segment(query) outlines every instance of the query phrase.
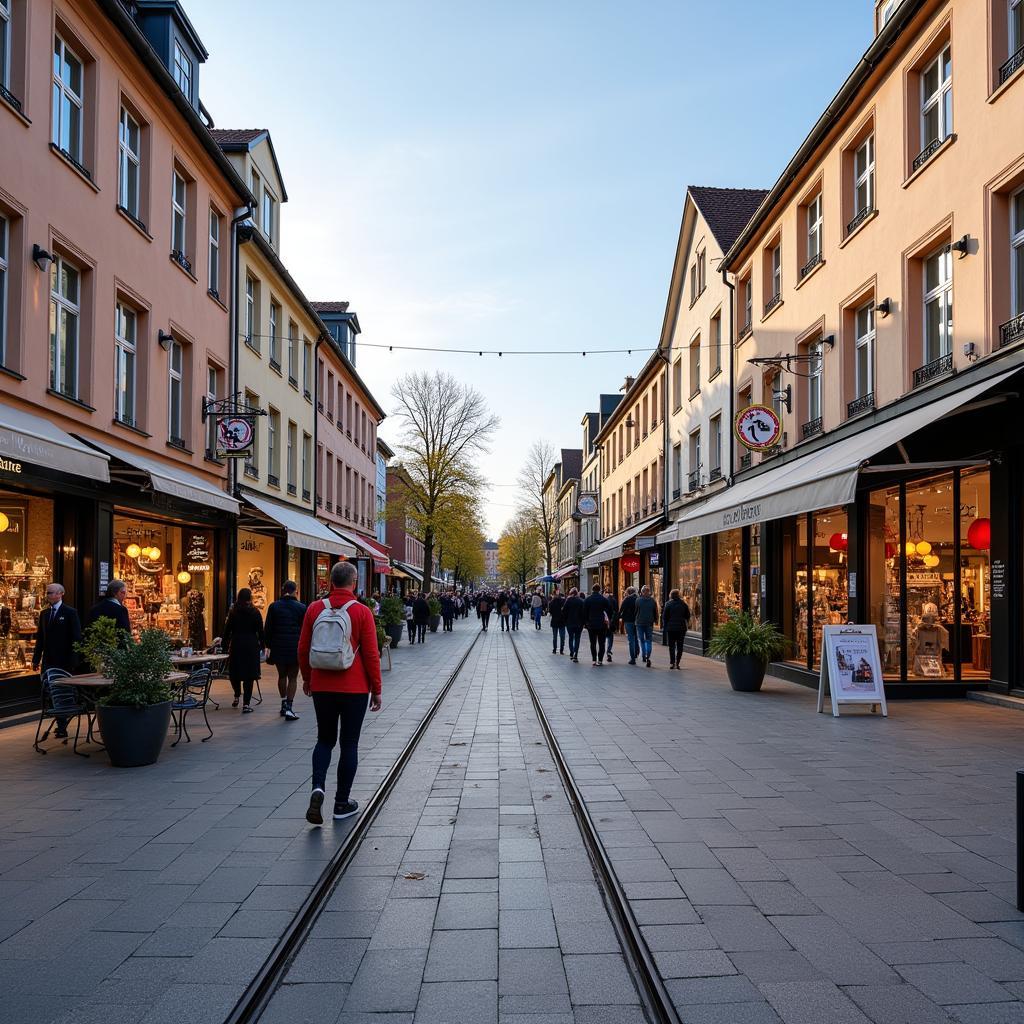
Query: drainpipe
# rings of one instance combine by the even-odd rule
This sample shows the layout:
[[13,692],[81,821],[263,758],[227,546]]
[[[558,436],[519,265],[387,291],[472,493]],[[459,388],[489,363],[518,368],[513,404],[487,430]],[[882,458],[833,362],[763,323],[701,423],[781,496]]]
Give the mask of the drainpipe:
[[320,483],[319,474],[319,461],[317,453],[319,414],[319,402],[320,398],[319,389],[318,355],[320,347],[324,340],[322,334],[314,344],[311,370],[313,377],[312,397],[314,413],[312,446],[313,464],[311,501],[313,516],[317,515],[316,497]]
[[729,305],[729,330],[727,335],[730,361],[729,388],[729,474],[727,485],[732,486],[735,470],[735,445],[731,435],[732,427],[735,417],[735,371],[734,332],[736,293],[735,285],[729,282],[727,269],[721,264],[719,269],[723,282],[730,292]]

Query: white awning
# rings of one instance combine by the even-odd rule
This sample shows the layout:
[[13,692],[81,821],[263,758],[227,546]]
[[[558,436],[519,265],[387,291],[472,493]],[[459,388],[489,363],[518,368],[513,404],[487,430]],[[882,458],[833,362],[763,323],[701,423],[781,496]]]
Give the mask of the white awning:
[[277,503],[246,490],[242,492],[245,501],[285,529],[288,544],[305,550],[336,553],[351,557],[355,555],[355,549],[340,539],[337,534],[310,514]]
[[104,483],[109,482],[109,460],[107,456],[96,451],[52,424],[45,418],[6,406],[0,406],[0,457],[19,463],[26,462],[36,466],[89,478]]
[[657,537],[662,543],[710,534],[745,525],[847,504],[853,501],[861,468],[867,460],[924,427],[942,418],[999,384],[1017,370],[1012,370],[872,427],[726,489],[683,516]]
[[580,568],[585,570],[595,568],[601,563],[619,557],[622,553],[626,544],[638,535],[650,529],[661,520],[661,515],[651,518],[602,542],[581,561]]
[[394,560],[395,565],[407,575],[419,582],[422,583],[423,579],[422,572],[416,569],[407,563],[398,560]]
[[166,464],[140,454],[103,442],[91,440],[88,442],[107,454],[146,476],[153,491],[165,494],[201,505],[238,515],[240,503],[224,491],[187,470]]

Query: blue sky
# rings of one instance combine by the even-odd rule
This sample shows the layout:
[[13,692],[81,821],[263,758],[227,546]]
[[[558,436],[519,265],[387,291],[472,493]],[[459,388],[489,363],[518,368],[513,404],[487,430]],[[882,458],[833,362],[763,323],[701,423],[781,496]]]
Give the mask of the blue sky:
[[[350,299],[367,342],[468,348],[587,349],[632,346],[633,356],[486,357],[360,350],[358,368],[386,410],[394,377],[413,369],[443,368],[481,390],[503,420],[491,453],[480,465],[489,478],[487,525],[495,537],[514,507],[514,480],[528,444],[541,436],[559,448],[581,445],[581,416],[641,365],[658,340],[686,184],[769,187],[871,40],[872,0],[609,2],[387,0],[359,3],[310,0],[287,6],[265,0],[185,0],[185,7],[211,55],[201,72],[200,91],[218,126],[270,128],[291,199],[282,211],[282,256],[311,299]],[[393,419],[381,428],[385,440],[395,435]]]

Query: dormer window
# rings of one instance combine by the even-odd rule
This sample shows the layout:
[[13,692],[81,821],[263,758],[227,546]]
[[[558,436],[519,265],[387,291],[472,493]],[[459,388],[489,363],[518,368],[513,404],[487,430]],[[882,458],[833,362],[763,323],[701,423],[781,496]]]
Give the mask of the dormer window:
[[186,54],[180,44],[176,41],[174,45],[174,57],[173,74],[175,82],[187,98],[192,101],[193,66],[191,58]]
[[879,17],[879,30],[886,25],[899,6],[902,0],[886,0],[881,9]]
[[265,189],[263,195],[262,212],[263,226],[263,232],[269,241],[274,242],[274,209],[276,204],[274,197],[270,194],[269,189]]

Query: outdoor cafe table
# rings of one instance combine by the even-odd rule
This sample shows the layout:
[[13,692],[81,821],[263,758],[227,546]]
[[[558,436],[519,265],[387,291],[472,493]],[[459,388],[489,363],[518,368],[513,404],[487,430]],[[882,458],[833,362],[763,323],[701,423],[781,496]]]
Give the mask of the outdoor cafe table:
[[171,660],[172,664],[177,667],[183,667],[196,666],[224,661],[228,658],[228,654],[196,654],[188,656],[172,655]]
[[[60,681],[60,685],[71,685],[86,691],[104,689],[113,685],[113,680],[97,672],[69,677]],[[188,679],[188,673],[180,672],[171,672],[165,677],[165,681],[172,686]],[[94,742],[92,714],[91,711],[88,717],[88,727],[86,737],[86,742]],[[96,698],[95,694],[82,695],[95,708]]]

